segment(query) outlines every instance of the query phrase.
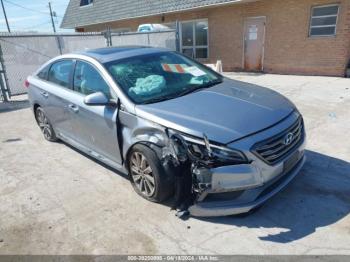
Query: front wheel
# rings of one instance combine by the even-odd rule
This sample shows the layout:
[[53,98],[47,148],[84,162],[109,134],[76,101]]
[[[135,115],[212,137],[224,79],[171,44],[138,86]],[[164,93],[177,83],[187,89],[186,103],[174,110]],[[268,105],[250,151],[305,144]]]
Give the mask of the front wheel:
[[40,107],[37,107],[35,111],[35,117],[38,124],[43,134],[45,139],[51,142],[54,142],[58,140],[55,133],[53,128],[45,114],[44,110]]
[[171,185],[171,181],[165,172],[160,160],[154,151],[148,147],[144,145],[139,144],[135,145],[129,154],[129,160],[128,158],[130,180],[132,184],[135,191],[141,196],[146,199],[150,201],[157,202],[162,202],[168,198],[173,192],[173,186]]

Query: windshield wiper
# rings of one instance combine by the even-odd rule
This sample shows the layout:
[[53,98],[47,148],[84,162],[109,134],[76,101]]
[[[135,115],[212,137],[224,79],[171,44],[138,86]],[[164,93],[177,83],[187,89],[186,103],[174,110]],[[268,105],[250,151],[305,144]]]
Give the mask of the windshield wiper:
[[182,96],[195,92],[199,91],[203,89],[209,88],[219,84],[223,82],[223,80],[221,79],[216,79],[218,80],[211,81],[207,83],[195,86],[195,87],[184,91],[181,93],[177,94],[178,97]]
[[161,97],[153,98],[143,102],[140,104],[150,104],[160,102],[171,99],[178,97],[178,94],[174,94],[174,95],[165,96]]
[[160,102],[167,100],[173,99],[179,97],[184,96],[191,93],[217,85],[223,82],[223,80],[221,79],[216,79],[218,80],[211,81],[207,83],[199,85],[198,85],[193,88],[188,89],[182,92],[166,96],[150,99],[146,101],[141,103],[142,104],[150,104]]

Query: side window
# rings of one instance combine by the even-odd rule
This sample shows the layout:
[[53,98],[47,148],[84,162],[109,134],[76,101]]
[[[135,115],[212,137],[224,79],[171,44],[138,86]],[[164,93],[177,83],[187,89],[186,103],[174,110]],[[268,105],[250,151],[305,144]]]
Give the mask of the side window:
[[101,92],[105,94],[108,98],[111,98],[110,90],[109,87],[98,71],[91,65],[87,63],[79,61],[77,61],[74,76],[74,90],[81,93],[85,95],[88,95],[97,92]]
[[37,74],[37,77],[43,80],[47,80],[48,74],[49,68],[50,70],[50,65],[49,65],[45,67]]
[[48,77],[48,81],[55,83],[64,87],[69,88],[70,76],[73,64],[73,61],[69,60],[64,60],[56,62],[52,65],[49,71]]

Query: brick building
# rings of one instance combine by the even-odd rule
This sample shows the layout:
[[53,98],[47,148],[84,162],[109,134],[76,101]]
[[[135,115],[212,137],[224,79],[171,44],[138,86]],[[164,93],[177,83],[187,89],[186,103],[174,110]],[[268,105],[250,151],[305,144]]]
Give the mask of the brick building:
[[221,59],[225,71],[262,71],[272,73],[301,74],[343,76],[350,58],[350,0],[217,0],[146,0],[142,1],[134,0],[71,0],[65,14],[61,28],[73,28],[79,32],[104,31],[108,26],[115,30],[126,31],[135,31],[140,24],[151,23],[162,23],[172,28],[177,20],[180,26],[180,43],[182,52],[204,62],[214,62]]

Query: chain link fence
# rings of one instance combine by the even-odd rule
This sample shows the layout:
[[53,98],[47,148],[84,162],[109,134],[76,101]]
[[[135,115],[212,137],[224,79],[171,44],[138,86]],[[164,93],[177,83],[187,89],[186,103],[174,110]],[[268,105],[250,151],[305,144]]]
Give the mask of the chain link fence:
[[9,95],[10,97],[9,90],[8,91],[7,88],[8,84],[6,84],[8,79],[6,77],[5,71],[6,72],[3,59],[1,45],[0,46],[0,101],[8,101]]
[[68,34],[0,34],[0,99],[5,99],[16,95],[25,94],[27,90],[24,86],[25,79],[47,61],[61,54],[70,53],[75,51],[111,46],[120,46],[131,45],[161,47],[176,50],[177,42],[176,31],[155,32],[143,33],[110,33],[109,31],[100,33]]
[[8,96],[11,96],[23,94],[27,91],[23,84],[26,78],[35,71],[43,64],[49,60],[61,54],[68,53],[78,50],[90,48],[106,47],[106,40],[103,34],[99,34],[77,34],[71,35],[35,34],[6,34],[0,35],[0,44],[2,51],[2,58],[5,69],[4,74],[7,79]]
[[31,37],[27,36],[10,36],[1,38],[0,42],[3,53],[3,57],[5,68],[5,74],[8,81],[9,96],[22,94],[26,92],[23,84],[27,76],[34,72],[38,67],[50,59],[60,54],[59,50],[57,47],[57,41],[56,37],[42,36]]

